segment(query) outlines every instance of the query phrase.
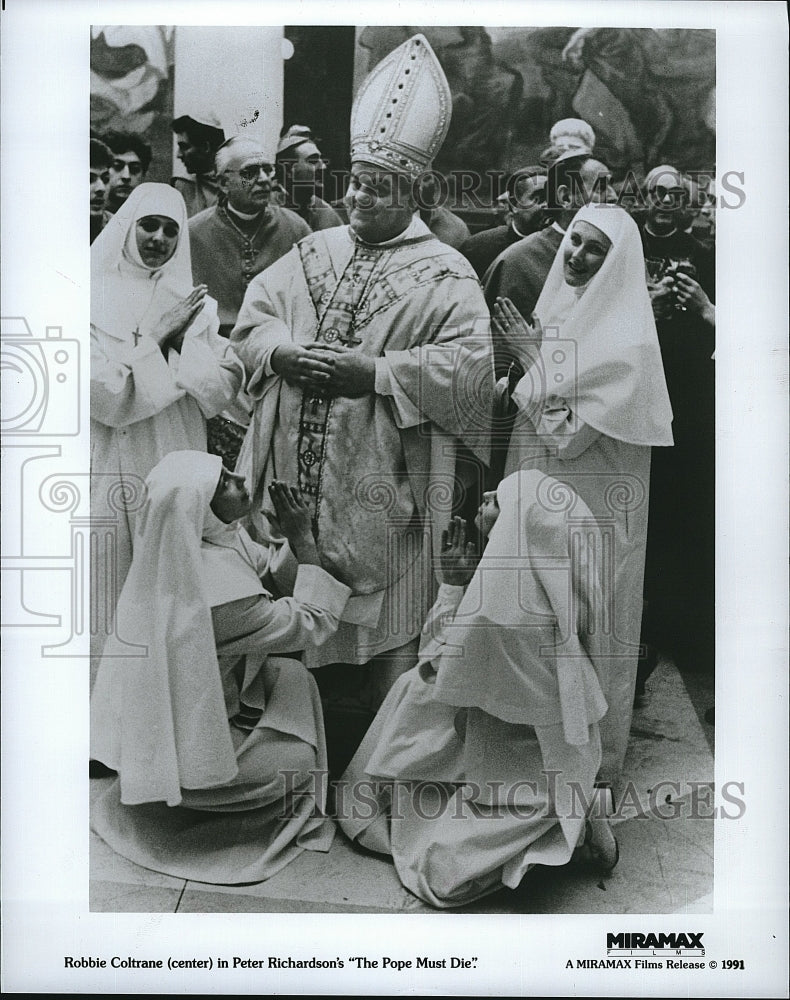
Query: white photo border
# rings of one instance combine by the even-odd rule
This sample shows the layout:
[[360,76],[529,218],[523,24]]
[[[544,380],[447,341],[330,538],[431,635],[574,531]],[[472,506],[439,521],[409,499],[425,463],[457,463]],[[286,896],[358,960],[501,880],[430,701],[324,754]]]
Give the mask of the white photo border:
[[[79,342],[78,356],[66,346],[68,374],[60,397],[53,383],[53,415],[63,405],[63,424],[48,426],[35,445],[60,456],[64,473],[85,474],[89,459],[88,420],[89,237],[83,178],[88,155],[89,31],[92,22],[131,24],[341,24],[398,22],[714,28],[717,32],[717,177],[730,170],[742,173],[746,200],[737,211],[719,211],[717,222],[717,604],[716,789],[727,781],[743,782],[746,812],[740,821],[716,821],[714,912],[708,915],[470,915],[168,914],[89,913],[88,905],[88,658],[45,658],[26,628],[3,632],[3,989],[9,992],[371,994],[661,996],[785,996],[787,971],[787,314],[787,23],[784,3],[647,2],[407,3],[373,6],[192,2],[5,0],[2,19],[2,317],[24,317],[33,337],[55,350],[46,328],[61,328],[64,344]],[[429,947],[432,954],[477,957],[476,967],[445,972],[333,970],[176,971],[64,969],[64,955],[127,956],[285,955],[331,959],[363,954],[411,957]],[[708,957],[745,960],[745,971],[666,972],[653,978],[636,972],[565,971],[565,957],[602,954],[607,930],[704,930]],[[28,533],[35,586],[57,590],[67,585],[48,556],[67,557],[71,540],[45,519],[30,521],[31,498],[20,493],[16,444],[3,441],[3,555],[22,554],[19,532]],[[77,406],[80,434],[65,433]]]

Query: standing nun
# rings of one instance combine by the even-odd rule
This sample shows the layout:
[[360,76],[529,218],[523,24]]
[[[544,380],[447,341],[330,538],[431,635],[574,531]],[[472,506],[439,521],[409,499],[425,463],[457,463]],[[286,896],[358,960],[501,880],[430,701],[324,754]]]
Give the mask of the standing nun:
[[497,300],[493,323],[521,354],[526,373],[516,387],[512,398],[518,408],[504,474],[536,468],[573,488],[587,505],[601,526],[604,600],[600,625],[610,641],[611,655],[606,697],[610,709],[601,723],[603,758],[599,780],[618,784],[628,743],[639,649],[647,526],[651,447],[672,445],[672,414],[646,281],[644,259],[637,225],[623,209],[609,204],[591,204],[579,210],[568,229],[543,287],[530,328],[508,300]]
[[178,449],[206,450],[206,419],[224,410],[236,397],[243,380],[243,369],[227,341],[219,336],[216,301],[207,296],[204,284],[193,288],[186,209],[181,194],[166,184],[145,183],[137,187],[91,246],[91,515],[95,526],[109,523],[115,535],[114,559],[100,560],[92,581],[94,606],[98,609],[98,633],[92,633],[92,656],[98,655],[110,629],[118,594],[131,563],[135,513],[141,503],[144,478],[164,455]]

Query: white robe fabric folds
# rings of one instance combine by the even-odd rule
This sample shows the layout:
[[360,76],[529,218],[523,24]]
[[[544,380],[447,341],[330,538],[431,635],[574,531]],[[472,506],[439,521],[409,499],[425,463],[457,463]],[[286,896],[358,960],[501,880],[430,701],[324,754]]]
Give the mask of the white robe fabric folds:
[[[243,530],[220,524],[208,508],[220,475],[221,459],[195,451],[170,452],[147,478],[148,496],[138,520],[134,558],[118,604],[118,631],[125,641],[139,644],[136,657],[112,635],[108,641],[91,700],[91,756],[118,771],[119,777],[94,807],[93,828],[117,852],[143,866],[179,877],[218,883],[253,882],[268,878],[304,849],[328,850],[334,829],[325,814],[327,760],[320,701],[314,680],[300,662],[277,655],[297,652],[309,643],[321,644],[335,629],[350,591],[316,566],[299,566],[292,596],[273,600],[259,574],[276,577],[281,586],[294,572],[287,545],[269,550],[255,544]],[[216,580],[218,564],[236,579]]]
[[531,866],[567,864],[581,838],[600,760],[599,721],[606,713],[607,661],[591,625],[601,594],[599,573],[587,553],[595,551],[596,522],[580,500],[573,520],[552,500],[557,484],[536,471],[509,476],[497,490],[501,512],[475,574],[467,589],[443,585],[423,631],[419,666],[397,679],[337,789],[337,816],[344,833],[368,849],[392,855],[401,883],[422,899],[439,908],[460,906],[505,886],[516,887]]

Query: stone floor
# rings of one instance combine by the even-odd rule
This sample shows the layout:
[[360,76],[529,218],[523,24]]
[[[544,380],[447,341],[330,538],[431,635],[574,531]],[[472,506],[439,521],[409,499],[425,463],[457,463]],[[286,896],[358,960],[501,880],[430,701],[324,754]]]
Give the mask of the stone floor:
[[[713,680],[701,675],[681,675],[670,661],[663,659],[648,682],[647,706],[635,710],[625,772],[632,785],[623,815],[615,820],[621,860],[613,872],[605,876],[584,872],[577,868],[532,870],[516,890],[505,889],[471,906],[449,912],[484,913],[645,913],[713,912],[713,820],[689,816],[690,782],[713,783],[713,729],[703,717],[713,703]],[[235,912],[398,913],[435,912],[402,887],[390,862],[351,846],[339,831],[328,854],[305,852],[271,880],[251,886],[222,887],[170,877],[143,869],[116,854],[91,832],[91,910],[106,912]],[[91,801],[112,779],[91,779]],[[680,790],[661,785],[660,795],[650,794],[659,782],[679,782]]]

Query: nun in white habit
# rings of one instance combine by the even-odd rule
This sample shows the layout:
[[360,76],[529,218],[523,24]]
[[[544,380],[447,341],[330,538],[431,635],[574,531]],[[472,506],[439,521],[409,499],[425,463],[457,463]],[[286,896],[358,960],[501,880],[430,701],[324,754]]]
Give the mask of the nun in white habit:
[[565,866],[579,849],[606,871],[617,862],[617,846],[604,812],[598,812],[594,785],[601,758],[598,723],[606,711],[607,659],[600,656],[598,636],[588,627],[601,594],[594,554],[598,527],[587,507],[564,486],[536,471],[511,474],[482,503],[476,523],[488,541],[478,565],[465,545],[465,529],[458,518],[447,534],[442,556],[445,581],[423,630],[419,663],[394,684],[336,790],[336,818],[346,834],[367,849],[391,855],[403,886],[436,908],[458,907],[504,887],[515,888],[533,865]]
[[603,755],[600,780],[620,788],[631,720],[639,647],[647,525],[651,447],[672,445],[672,414],[654,320],[646,284],[643,252],[637,225],[623,209],[610,204],[591,204],[578,211],[567,231],[549,273],[530,327],[507,299],[497,301],[492,322],[520,355],[526,372],[511,395],[518,408],[504,473],[535,468],[567,484],[581,497],[597,519],[601,529],[604,600],[598,626],[610,640],[609,712],[601,724]]
[[96,658],[109,631],[117,597],[130,565],[136,513],[143,499],[142,482],[161,457],[180,448],[206,451],[206,419],[220,413],[235,400],[244,378],[243,369],[228,341],[218,335],[217,305],[202,286],[193,287],[187,214],[181,194],[166,184],[144,183],[137,187],[91,246],[91,515],[95,524],[115,537],[110,574],[102,557],[92,580],[93,602],[99,613],[91,651]]
[[[272,500],[289,543],[255,544],[235,519],[248,514],[251,501],[242,477],[223,469],[219,456],[183,450],[163,457],[147,479],[148,495],[137,521],[134,557],[117,607],[119,638],[109,637],[91,699],[91,756],[117,772],[118,777],[92,808],[92,828],[119,854],[144,867],[181,878],[220,884],[250,883],[269,878],[304,850],[327,851],[334,830],[325,813],[327,759],[320,701],[315,681],[300,661],[281,656],[324,641],[335,631],[350,591],[320,567],[306,507],[281,484],[272,485]],[[269,590],[275,586],[294,595],[275,600]],[[136,655],[129,656],[129,643],[136,643]]]

